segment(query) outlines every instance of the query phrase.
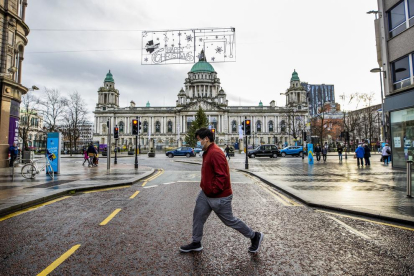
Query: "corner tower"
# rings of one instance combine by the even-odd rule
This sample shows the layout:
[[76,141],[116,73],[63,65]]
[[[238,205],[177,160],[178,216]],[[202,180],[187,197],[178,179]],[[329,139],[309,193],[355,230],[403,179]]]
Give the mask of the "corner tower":
[[289,107],[295,107],[299,110],[303,108],[303,107],[307,107],[307,102],[306,91],[302,85],[301,86],[300,80],[298,76],[298,74],[294,69],[290,82],[290,88],[288,88],[285,94],[286,96],[286,106]]
[[104,111],[108,107],[113,107],[111,108],[119,107],[119,92],[115,87],[115,83],[111,72],[110,69],[104,80],[104,86],[99,88],[98,93],[98,100],[97,107],[102,107]]

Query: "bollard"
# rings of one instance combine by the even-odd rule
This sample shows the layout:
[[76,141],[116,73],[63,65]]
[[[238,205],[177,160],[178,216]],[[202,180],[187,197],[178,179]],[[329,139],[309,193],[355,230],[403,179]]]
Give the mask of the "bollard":
[[414,161],[408,160],[407,163],[407,197],[412,197],[412,171],[411,173],[412,166],[412,162]]

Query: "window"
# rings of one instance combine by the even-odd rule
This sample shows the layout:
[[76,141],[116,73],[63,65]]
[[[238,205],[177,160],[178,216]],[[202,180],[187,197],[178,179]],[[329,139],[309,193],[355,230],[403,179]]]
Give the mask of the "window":
[[393,8],[388,11],[389,25],[390,38],[391,38],[397,35],[406,29],[406,25],[404,23],[406,22],[405,1],[402,1],[397,5]]
[[269,127],[268,125],[269,129],[268,127],[269,131],[270,132],[274,132],[274,128],[273,125],[274,127],[273,121],[269,121]]
[[405,57],[391,63],[392,71],[393,76],[394,90],[402,88],[407,86],[411,84],[410,77],[410,72],[411,72],[409,64],[409,56],[405,56]]
[[119,122],[119,133],[124,133],[124,122],[120,121],[122,122]]
[[285,132],[286,130],[286,124],[285,120],[282,120],[280,123],[281,128],[281,132]]
[[262,129],[262,126],[261,121],[257,121],[256,125],[256,129],[257,133],[260,133]]
[[234,119],[232,122],[231,128],[232,126],[232,133],[237,133],[237,123]]
[[146,121],[144,121],[143,126],[143,132],[146,133],[148,132],[148,122]]
[[170,120],[168,123],[168,132],[171,133],[173,128],[172,122]]
[[23,11],[24,7],[23,0],[18,0],[18,16],[22,18],[23,18]]
[[159,133],[160,133],[160,126],[161,126],[159,121],[156,121],[155,125],[155,129],[156,131],[154,132]]
[[409,21],[409,25],[410,27],[414,25],[414,0],[408,0],[408,17],[410,18]]

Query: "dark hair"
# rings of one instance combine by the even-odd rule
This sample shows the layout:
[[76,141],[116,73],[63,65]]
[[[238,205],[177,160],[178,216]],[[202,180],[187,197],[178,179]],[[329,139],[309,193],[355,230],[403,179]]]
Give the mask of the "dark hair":
[[195,138],[197,138],[197,136],[201,138],[201,139],[205,139],[203,138],[208,137],[210,141],[210,142],[214,142],[214,139],[213,134],[211,130],[207,128],[202,128],[198,130],[197,130],[195,134]]

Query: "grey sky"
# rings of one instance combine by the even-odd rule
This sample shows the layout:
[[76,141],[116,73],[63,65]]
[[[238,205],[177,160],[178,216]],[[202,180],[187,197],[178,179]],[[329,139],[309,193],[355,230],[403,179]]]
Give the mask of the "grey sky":
[[[380,90],[379,75],[368,72],[377,65],[373,16],[365,13],[378,7],[375,0],[363,0],[335,1],[331,0],[261,1],[159,1],[59,0],[29,0],[26,12],[26,22],[31,29],[23,67],[23,82],[25,86],[37,85],[42,91],[44,87],[57,89],[64,93],[80,91],[92,112],[97,100],[97,92],[110,68],[114,76],[116,88],[120,90],[120,106],[127,106],[132,99],[141,107],[149,100],[152,106],[174,106],[179,91],[192,65],[163,65],[141,66],[141,31],[119,31],[122,30],[157,30],[214,27],[236,27],[236,48],[237,62],[213,64],[231,105],[257,105],[260,100],[267,106],[271,100],[276,100],[276,105],[285,105],[285,98],[279,94],[288,89],[292,71],[296,69],[301,80],[314,84],[334,84],[336,101],[343,104],[338,95],[358,92],[375,93],[375,103],[380,103]],[[114,31],[43,31],[37,29],[98,30],[118,30]],[[77,51],[81,52],[45,53],[57,51]],[[113,50],[109,51],[88,51],[84,50]]]

